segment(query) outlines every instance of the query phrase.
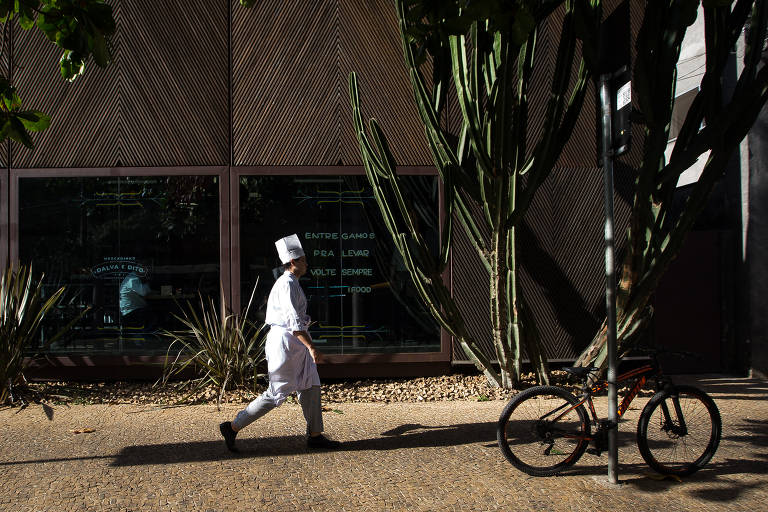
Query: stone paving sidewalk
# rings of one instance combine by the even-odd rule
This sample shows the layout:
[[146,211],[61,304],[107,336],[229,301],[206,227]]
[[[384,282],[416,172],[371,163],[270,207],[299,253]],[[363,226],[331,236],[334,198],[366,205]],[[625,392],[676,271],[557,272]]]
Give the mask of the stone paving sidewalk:
[[715,398],[723,419],[723,439],[711,464],[682,482],[651,479],[634,443],[635,421],[647,398],[637,398],[620,428],[620,486],[608,485],[606,459],[587,454],[561,477],[530,478],[507,463],[495,443],[495,423],[505,402],[449,402],[394,404],[330,404],[325,416],[327,433],[346,444],[340,452],[307,452],[303,436],[303,419],[298,405],[288,403],[246,429],[239,440],[241,454],[228,453],[218,433],[218,423],[231,417],[238,409],[231,405],[220,411],[210,405],[167,408],[122,405],[62,406],[0,410],[0,511],[154,511],[303,510],[332,511],[402,510],[406,511],[487,510],[630,510],[636,508],[667,511],[765,510],[768,498],[768,381],[702,375],[694,380]]

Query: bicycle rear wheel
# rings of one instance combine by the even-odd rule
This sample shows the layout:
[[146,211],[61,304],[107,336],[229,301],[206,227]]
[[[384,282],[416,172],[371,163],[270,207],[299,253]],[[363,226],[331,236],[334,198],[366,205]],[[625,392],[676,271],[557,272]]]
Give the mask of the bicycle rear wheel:
[[684,422],[681,422],[675,403],[675,392],[662,391],[653,396],[642,411],[638,424],[637,441],[641,455],[651,468],[660,473],[687,476],[697,471],[711,459],[717,449],[721,435],[721,420],[719,411],[713,400],[704,392],[696,388],[688,386],[677,386],[675,391]]
[[532,476],[548,476],[556,474],[575,463],[585,451],[589,442],[590,425],[587,414],[576,397],[564,389],[552,386],[536,386],[528,389],[516,395],[504,408],[497,425],[497,439],[502,452],[510,463],[520,470]]

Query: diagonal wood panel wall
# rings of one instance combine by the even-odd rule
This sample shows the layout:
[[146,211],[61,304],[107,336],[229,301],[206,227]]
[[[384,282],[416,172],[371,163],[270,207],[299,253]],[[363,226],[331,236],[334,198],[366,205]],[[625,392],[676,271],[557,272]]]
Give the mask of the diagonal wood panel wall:
[[42,167],[78,167],[220,165],[229,163],[228,77],[228,5],[222,2],[163,2],[163,9],[151,8],[140,0],[113,1],[117,30],[114,40],[114,63],[103,70],[92,63],[87,65],[85,74],[71,83],[64,81],[58,73],[58,63],[61,53],[38,30],[24,31],[17,28],[14,33],[13,59],[20,67],[14,70],[13,83],[23,92],[25,104],[53,115],[51,129],[33,136],[37,148],[32,152],[13,144],[11,166],[19,168]]
[[358,144],[353,130],[348,95],[348,73],[358,71],[366,116],[378,116],[392,144],[398,163],[404,165],[430,165],[431,161],[421,125],[413,108],[410,87],[402,61],[402,51],[393,7],[389,0],[302,2],[279,0],[258,3],[254,9],[233,8],[232,48],[233,139],[234,164],[256,166],[315,165],[361,165]]
[[224,2],[190,2],[182,0],[164,1],[155,8],[140,0],[121,1],[122,45],[120,68],[122,111],[120,141],[122,165],[225,165],[229,163],[228,72],[228,8]]
[[338,10],[335,2],[299,2],[279,0],[259,3],[252,9],[233,7],[232,54],[233,139],[234,165],[335,165],[340,156],[338,66]]
[[358,71],[363,87],[366,112],[379,117],[392,141],[399,165],[430,165],[431,161],[411,98],[392,6],[388,0],[303,2],[280,0],[260,3],[253,9],[242,8],[236,0],[211,2],[165,2],[162,9],[148,9],[140,0],[121,0],[113,3],[118,29],[113,41],[115,62],[105,70],[89,64],[85,74],[71,84],[58,77],[58,60],[62,52],[48,42],[39,31],[15,30],[14,58],[22,66],[13,73],[14,84],[24,92],[27,103],[54,116],[51,130],[34,136],[35,152],[14,146],[11,166],[20,168],[65,167],[247,165],[274,166],[297,165],[361,165],[351,121],[347,81],[349,71]]
[[[375,117],[381,122],[399,165],[432,165],[402,60],[402,52],[391,0],[264,0],[251,10],[240,7],[238,0],[171,0],[154,9],[139,0],[113,0],[118,27],[114,42],[115,63],[104,71],[91,63],[84,76],[69,84],[58,76],[59,51],[37,31],[14,31],[13,54],[18,66],[11,75],[26,105],[52,114],[54,121],[49,131],[33,135],[37,148],[33,153],[11,142],[0,154],[1,164],[19,168],[47,168],[201,166],[357,166],[362,164],[352,126],[347,89],[348,72],[358,72],[365,118]],[[543,186],[521,228],[520,242],[523,259],[523,286],[551,357],[572,358],[594,333],[602,314],[602,175],[596,167],[595,94],[590,92],[577,128],[552,175]],[[492,356],[488,326],[488,292],[483,269],[463,235],[456,236],[453,248],[453,286],[471,329]],[[632,179],[631,166],[617,166],[617,234],[626,226]],[[530,98],[531,119],[543,118],[552,69],[536,71]],[[562,14],[547,22],[540,47],[541,56],[553,66]],[[449,102],[445,120],[453,130],[461,126],[456,103]],[[540,134],[541,124],[534,121],[529,128],[529,152]],[[633,40],[637,32],[642,3],[633,1]],[[635,146],[625,162],[639,162],[639,132],[635,129]],[[466,359],[460,347],[453,347],[454,359]]]
[[[13,59],[17,67],[13,70],[12,81],[22,96],[25,107],[40,110],[52,116],[51,128],[43,132],[31,134],[36,149],[31,151],[15,142],[11,144],[11,166],[19,168],[28,167],[91,167],[115,165],[119,157],[118,138],[120,118],[119,83],[119,63],[107,70],[89,64],[86,73],[70,84],[61,78],[59,71],[59,61],[62,51],[50,43],[39,30],[22,31],[17,25],[14,29]],[[121,32],[114,40],[115,55],[119,55],[121,44]]]
[[348,74],[353,71],[357,71],[364,119],[376,118],[385,133],[398,165],[433,165],[424,130],[417,112],[410,83],[403,60],[402,44],[397,27],[397,19],[392,0],[340,1],[340,21],[343,28],[340,33],[340,76],[342,96],[341,114],[343,162],[361,166],[359,147],[352,127],[352,119],[348,96]]

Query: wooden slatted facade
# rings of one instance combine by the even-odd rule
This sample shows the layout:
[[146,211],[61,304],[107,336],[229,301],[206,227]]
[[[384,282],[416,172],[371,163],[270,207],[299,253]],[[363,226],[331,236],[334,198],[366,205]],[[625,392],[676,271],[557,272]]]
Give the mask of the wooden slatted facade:
[[[353,130],[347,90],[348,72],[358,71],[365,114],[381,121],[400,166],[430,167],[431,158],[410,92],[391,0],[334,0],[312,1],[278,0],[257,3],[255,9],[243,9],[237,0],[170,1],[150,10],[139,0],[117,0],[113,3],[118,26],[114,42],[115,62],[105,70],[90,64],[84,76],[69,84],[58,77],[59,52],[37,31],[14,30],[12,80],[22,93],[25,104],[52,114],[54,122],[48,131],[34,135],[35,152],[12,143],[0,156],[5,171],[45,169],[226,167],[231,174],[241,169],[328,169],[362,165]],[[595,94],[590,92],[578,125],[555,170],[543,186],[521,228],[520,246],[523,260],[523,286],[551,359],[573,359],[595,332],[603,316],[602,175],[596,165]],[[473,332],[491,354],[486,277],[465,237],[459,232],[453,246],[451,283]],[[632,167],[620,162],[616,169],[616,233],[623,233],[628,221]],[[542,119],[551,70],[536,74],[531,99],[532,120]],[[541,55],[553,66],[561,20],[554,16],[542,36]],[[451,102],[444,121],[452,128],[458,126],[458,108]],[[638,162],[641,135],[636,129],[634,150],[621,161]],[[528,134],[532,142],[540,134],[541,124],[533,121]],[[639,27],[638,2],[633,2],[633,36]],[[457,344],[450,353],[451,360],[467,359]],[[6,198],[8,179],[0,183]]]

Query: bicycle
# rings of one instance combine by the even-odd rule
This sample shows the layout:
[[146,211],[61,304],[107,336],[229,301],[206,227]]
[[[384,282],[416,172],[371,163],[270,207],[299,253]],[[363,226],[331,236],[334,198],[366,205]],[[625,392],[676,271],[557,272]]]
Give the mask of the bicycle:
[[[497,425],[497,437],[500,448],[508,461],[518,469],[532,476],[552,476],[575,464],[592,443],[593,447],[589,452],[598,455],[607,449],[608,430],[619,426],[598,418],[592,396],[607,387],[606,380],[599,380],[593,385],[588,384],[599,369],[594,367],[568,367],[563,370],[582,380],[582,393],[578,398],[566,389],[556,386],[535,386],[521,392],[511,399],[503,410]],[[655,380],[655,393],[641,412],[637,427],[637,443],[642,457],[651,468],[662,475],[690,476],[710,461],[720,442],[722,425],[719,411],[714,401],[704,392],[692,386],[676,385],[662,373],[657,356],[660,351],[654,349],[648,364],[617,376],[617,384],[636,379],[618,407],[618,417],[621,418],[646,382]],[[588,406],[591,416],[587,415],[584,404]]]

